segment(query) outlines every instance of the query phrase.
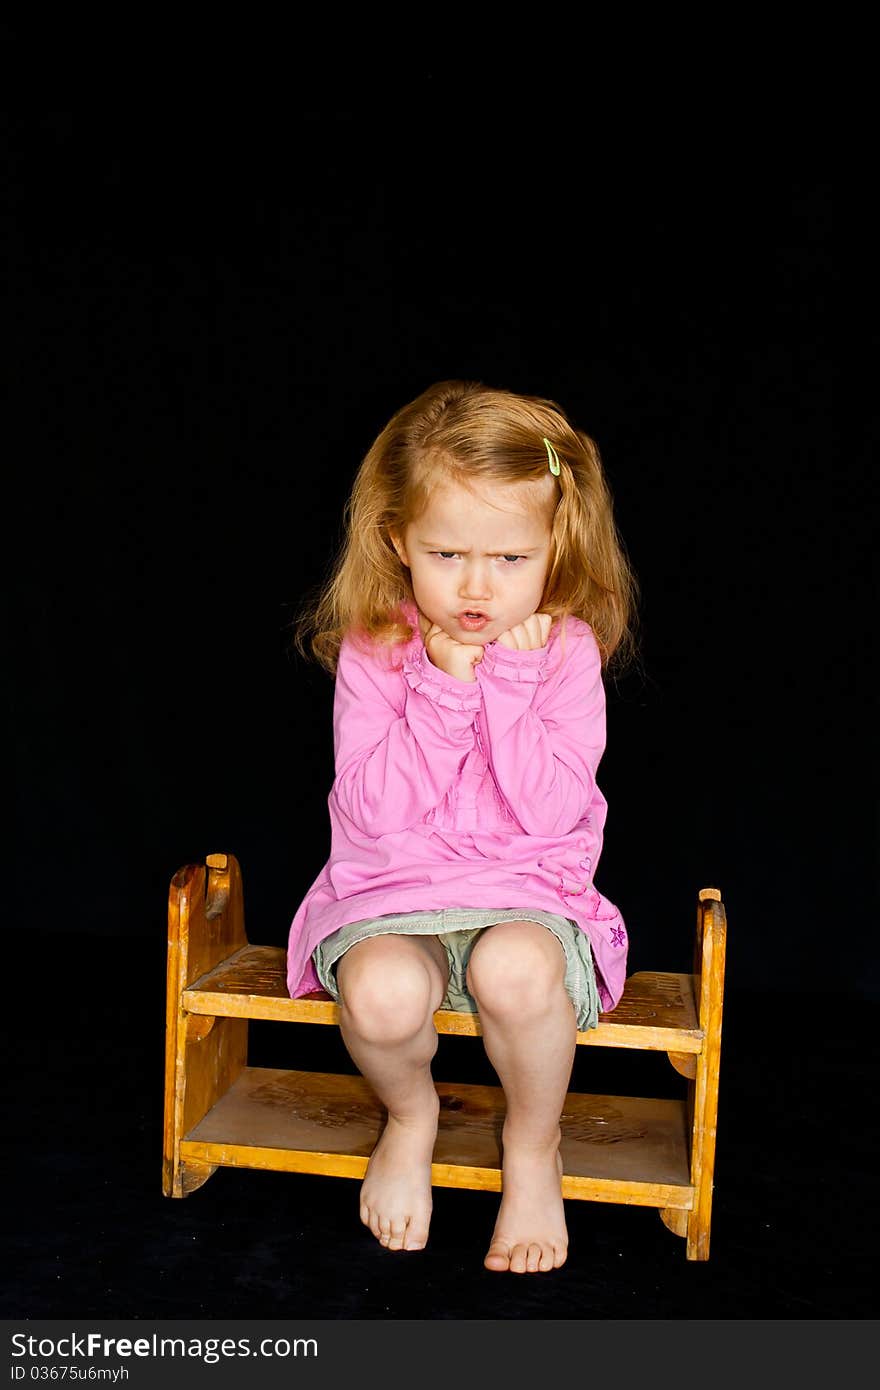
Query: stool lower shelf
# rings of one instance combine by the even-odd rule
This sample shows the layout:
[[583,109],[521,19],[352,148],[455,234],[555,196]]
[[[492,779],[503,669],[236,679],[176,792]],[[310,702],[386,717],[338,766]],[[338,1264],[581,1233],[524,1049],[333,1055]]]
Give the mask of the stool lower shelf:
[[[363,1078],[349,1075],[247,1067],[207,1114],[180,1142],[182,1162],[361,1178],[384,1126],[384,1111]],[[561,1119],[564,1197],[688,1210],[692,1206],[686,1109],[681,1101],[569,1093]],[[505,1106],[501,1087],[439,1082],[440,1119],[432,1169],[433,1185],[501,1191],[501,1133]]]

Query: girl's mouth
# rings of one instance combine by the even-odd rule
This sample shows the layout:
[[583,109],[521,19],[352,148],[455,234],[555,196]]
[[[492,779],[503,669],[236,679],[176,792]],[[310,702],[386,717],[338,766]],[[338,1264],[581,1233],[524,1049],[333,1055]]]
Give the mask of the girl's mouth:
[[459,624],[464,630],[471,631],[479,631],[490,622],[490,618],[485,614],[476,610],[469,610],[463,612],[458,615],[457,620]]

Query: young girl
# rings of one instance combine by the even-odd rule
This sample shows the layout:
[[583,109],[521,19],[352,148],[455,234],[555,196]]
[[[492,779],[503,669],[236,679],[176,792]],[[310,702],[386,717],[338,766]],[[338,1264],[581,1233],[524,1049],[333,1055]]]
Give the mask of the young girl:
[[362,462],[347,506],[345,539],[329,585],[301,619],[296,641],[335,675],[334,733],[336,773],[329,799],[332,840],[329,860],[295,915],[290,931],[288,985],[292,998],[323,988],[338,1000],[345,1047],[388,1111],[361,1190],[361,1219],[390,1250],[418,1250],[426,1244],[432,1206],[430,1169],[440,1107],[430,1068],[438,1042],[432,1015],[440,1007],[479,1011],[485,1049],[504,1089],[502,1201],[484,1265],[491,1270],[547,1271],[565,1262],[567,1235],[561,1190],[560,1121],[574,1057],[576,1034],[616,1005],[625,981],[627,938],[620,912],[593,887],[608,805],[595,780],[605,741],[604,665],[635,647],[630,627],[638,591],[613,522],[612,503],[595,445],[553,402],[463,381],[436,384],[391,417]]

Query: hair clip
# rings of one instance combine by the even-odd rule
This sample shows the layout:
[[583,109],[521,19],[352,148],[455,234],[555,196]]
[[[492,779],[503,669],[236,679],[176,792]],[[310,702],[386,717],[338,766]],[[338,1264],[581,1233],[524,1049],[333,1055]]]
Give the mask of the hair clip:
[[547,438],[543,436],[543,440],[547,450],[550,473],[558,477],[560,474],[560,461],[557,453],[555,449]]

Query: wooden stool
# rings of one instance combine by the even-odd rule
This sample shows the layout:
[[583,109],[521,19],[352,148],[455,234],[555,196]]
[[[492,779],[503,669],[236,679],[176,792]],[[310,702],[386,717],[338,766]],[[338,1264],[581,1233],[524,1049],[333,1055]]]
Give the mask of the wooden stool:
[[[384,1109],[360,1076],[249,1067],[247,1063],[248,1019],[337,1024],[339,1007],[323,992],[293,1001],[287,994],[285,948],[247,943],[240,867],[233,855],[211,854],[204,865],[184,865],[171,881],[169,903],[163,1191],[179,1198],[197,1189],[222,1165],[361,1178],[384,1125]],[[673,1067],[688,1080],[686,1100],[569,1094],[561,1118],[564,1198],[657,1207],[667,1228],[687,1239],[687,1259],[704,1261],[709,1255],[727,919],[719,890],[705,887],[698,894],[694,975],[646,972],[629,976],[620,1004],[576,1040],[583,1045],[667,1052]],[[501,1191],[500,1137],[505,1100],[500,1086],[438,1084],[440,1120],[432,1168],[433,1185]],[[433,1016],[439,1033],[476,1036],[481,1032],[478,1015],[440,1010]]]

